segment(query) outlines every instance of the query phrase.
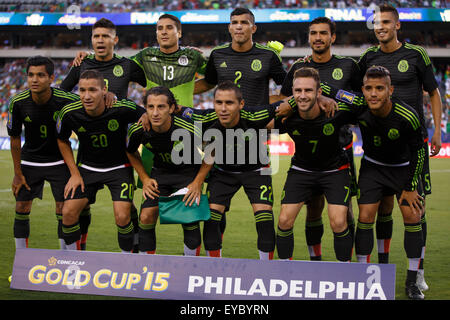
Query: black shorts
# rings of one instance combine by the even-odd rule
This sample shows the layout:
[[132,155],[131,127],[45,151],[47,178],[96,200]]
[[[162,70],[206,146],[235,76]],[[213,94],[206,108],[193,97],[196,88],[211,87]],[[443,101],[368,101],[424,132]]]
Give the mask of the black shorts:
[[282,195],[281,204],[294,204],[309,201],[313,195],[324,194],[326,199],[329,204],[343,205],[348,206],[350,198],[350,179],[349,170],[345,169],[332,172],[311,172],[298,170],[291,168],[288,172]]
[[262,175],[260,170],[235,173],[236,172],[222,171],[220,169],[214,168],[211,172],[208,182],[207,194],[208,194],[210,204],[216,204],[223,205],[228,209],[230,206],[231,200],[234,195],[242,186],[251,204],[258,203],[273,206],[273,195],[272,180],[270,175]]
[[[376,203],[386,196],[390,196],[395,195],[399,198],[404,188],[404,186],[407,181],[409,173],[409,166],[405,166],[393,167],[376,164],[363,158],[361,161],[358,184],[358,204],[371,204]],[[419,182],[418,194],[422,194],[422,187],[420,179]]]
[[427,141],[424,143],[425,155],[422,173],[421,174],[421,181],[423,188],[423,193],[424,195],[428,195],[432,193],[431,189],[432,189],[431,181],[430,168],[430,158],[429,153],[428,138]]
[[132,202],[134,194],[135,186],[133,172],[133,168],[129,167],[121,168],[105,172],[101,172],[89,170],[79,166],[79,170],[84,182],[85,190],[83,193],[80,187],[77,189],[73,198],[68,197],[64,200],[88,198],[90,204],[96,203],[96,193],[106,185],[110,191],[112,201],[119,201]]
[[[192,167],[176,171],[166,169],[156,168],[152,168],[150,177],[158,182],[159,196],[169,196],[173,193],[183,188],[188,186],[195,178],[198,172],[199,167]],[[158,198],[153,199],[147,198],[146,200],[143,196],[142,201],[141,208],[158,207]]]
[[67,182],[70,177],[70,173],[66,165],[62,164],[53,166],[35,166],[25,165],[21,165],[22,172],[31,190],[29,191],[24,187],[21,188],[16,197],[16,201],[30,201],[36,198],[42,199],[43,195],[44,182],[48,181],[50,185],[55,202],[64,202],[64,189]]

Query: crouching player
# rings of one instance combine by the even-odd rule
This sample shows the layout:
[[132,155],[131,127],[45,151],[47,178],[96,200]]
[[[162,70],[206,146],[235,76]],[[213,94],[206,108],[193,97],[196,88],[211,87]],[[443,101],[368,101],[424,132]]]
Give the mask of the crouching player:
[[[186,205],[190,205],[200,197],[203,183],[211,167],[202,161],[201,149],[202,134],[200,129],[194,126],[193,122],[174,115],[177,103],[173,94],[167,87],[154,87],[148,91],[144,97],[144,103],[151,126],[150,131],[145,131],[141,125],[137,123],[130,126],[127,139],[127,155],[143,184],[143,195],[145,199],[142,203],[139,224],[139,251],[143,253],[154,254],[156,250],[156,236],[155,229],[159,213],[159,196],[168,196],[182,188],[188,188],[184,198]],[[184,241],[184,255],[199,256],[201,246],[201,235],[199,221],[183,225]],[[153,162],[153,166],[150,177],[146,172],[140,156],[137,150],[141,144],[155,155]],[[173,156],[181,154],[182,161],[175,160]],[[180,140],[172,140],[173,136],[184,137]],[[200,141],[197,146],[196,141]]]
[[[68,249],[73,250],[80,249],[80,238],[81,234],[79,220],[80,213],[86,205],[94,203],[97,191],[105,185],[109,188],[112,197],[115,220],[117,226],[119,246],[123,252],[131,252],[133,245],[133,225],[130,218],[130,211],[133,197],[134,185],[133,170],[126,155],[126,139],[128,124],[136,122],[145,111],[142,107],[137,106],[134,102],[124,99],[115,103],[112,108],[106,108],[104,98],[107,91],[103,77],[97,70],[87,70],[80,75],[79,85],[80,101],[66,105],[61,111],[57,122],[58,145],[62,155],[70,171],[71,176],[64,190],[65,199],[63,209],[63,236]],[[79,147],[76,163],[68,140],[73,130],[78,135]]]
[[[371,66],[364,75],[362,91],[368,107],[364,113],[357,116],[363,140],[364,157],[361,162],[358,185],[359,191],[358,203],[359,207],[359,214],[355,242],[355,250],[359,262],[369,262],[374,243],[373,228],[375,218],[380,202],[383,197],[396,195],[405,226],[404,239],[404,247],[408,261],[408,266],[406,282],[406,294],[411,299],[425,299],[416,283],[416,279],[421,257],[422,246],[421,215],[423,210],[421,193],[420,176],[425,157],[425,152],[421,128],[418,116],[414,109],[396,98],[391,98],[394,88],[391,84],[390,72],[385,68],[380,66]],[[348,93],[337,94],[335,99],[345,96],[349,97]],[[356,97],[353,101],[360,101]]]
[[314,68],[304,67],[295,71],[292,90],[298,110],[284,122],[277,118],[274,123],[275,128],[280,129],[280,133],[288,133],[295,143],[295,151],[283,190],[281,204],[281,210],[278,223],[276,243],[279,259],[292,259],[294,246],[293,226],[300,209],[315,194],[323,192],[328,203],[328,212],[334,236],[334,247],[337,260],[347,262],[351,259],[353,243],[352,236],[347,223],[347,214],[350,196],[350,186],[349,161],[339,142],[340,129],[351,122],[353,118],[353,113],[348,107],[335,113],[333,117],[327,117],[324,112],[320,109],[317,101],[321,94],[320,80],[318,71]]

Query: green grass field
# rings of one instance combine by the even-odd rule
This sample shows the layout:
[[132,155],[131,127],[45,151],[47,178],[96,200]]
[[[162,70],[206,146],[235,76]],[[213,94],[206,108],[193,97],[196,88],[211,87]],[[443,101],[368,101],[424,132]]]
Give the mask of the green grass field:
[[[447,188],[450,184],[450,159],[432,159],[431,166],[433,193],[427,200],[428,241],[425,259],[425,278],[431,290],[425,292],[426,300],[450,300],[450,243],[447,238],[450,227],[450,220],[447,215],[450,204],[449,192]],[[15,290],[9,288],[8,276],[12,273],[15,246],[13,236],[13,226],[15,201],[10,189],[13,173],[10,151],[0,151],[0,200],[1,221],[0,226],[0,299],[18,299],[22,300],[37,299],[43,300],[108,299],[120,299],[115,297],[92,296]],[[258,259],[255,224],[250,204],[242,189],[232,199],[231,210],[227,215],[227,229],[224,236],[223,256],[229,258],[241,258]],[[89,231],[87,249],[91,251],[102,251],[119,252],[110,196],[108,190],[104,188],[97,196],[97,201],[92,207],[92,221]],[[56,233],[56,220],[54,212],[54,203],[48,183],[46,184],[43,200],[35,200],[31,215],[31,233],[28,247],[35,248],[59,249]],[[390,262],[397,265],[396,299],[406,299],[404,292],[404,284],[406,269],[406,258],[403,248],[403,225],[399,209],[394,207],[394,231],[391,247]],[[183,255],[182,228],[177,225],[157,225],[157,254]],[[309,260],[304,233],[305,208],[303,208],[296,222],[294,260]],[[289,157],[280,157],[280,172],[273,176],[275,202],[274,213],[277,219],[280,206],[279,201],[289,162]],[[328,223],[327,215],[324,213],[325,232],[322,243],[323,260],[335,261],[332,233]],[[135,204],[140,204],[141,196],[137,191]],[[372,261],[376,262],[376,246],[372,254]],[[356,199],[352,204],[356,209]],[[359,167],[359,157],[356,161]],[[202,249],[201,255],[206,255]]]

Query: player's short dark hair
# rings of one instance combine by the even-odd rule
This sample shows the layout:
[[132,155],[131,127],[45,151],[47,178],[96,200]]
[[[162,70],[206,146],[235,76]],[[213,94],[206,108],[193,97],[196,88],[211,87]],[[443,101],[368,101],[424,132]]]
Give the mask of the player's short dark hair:
[[97,28],[103,28],[110,29],[116,31],[116,25],[111,21],[105,18],[101,18],[100,20],[96,21],[92,28],[92,30],[93,30]]
[[335,34],[336,32],[336,23],[327,17],[317,17],[311,21],[308,28],[315,24],[328,24],[329,26],[331,35]]
[[28,73],[30,66],[45,66],[46,71],[49,76],[52,76],[54,72],[54,63],[50,58],[37,55],[39,56],[34,56],[27,59],[26,66],[26,72]]
[[367,69],[364,78],[389,78],[389,80],[391,79],[391,75],[389,70],[386,68],[382,66],[376,66],[374,65]]
[[230,15],[230,21],[232,16],[237,16],[245,14],[249,14],[250,15],[252,24],[255,24],[255,19],[254,15],[248,8],[238,7],[233,10]]
[[307,67],[303,67],[298,69],[297,69],[294,74],[293,79],[294,80],[298,78],[313,78],[316,82],[317,88],[321,87],[320,86],[320,77],[319,73],[315,68]]
[[156,86],[146,91],[146,92],[143,98],[143,103],[146,108],[147,104],[148,96],[153,95],[155,96],[162,95],[166,96],[168,105],[170,106],[174,105],[175,107],[177,106],[177,102],[175,97],[171,90],[166,87],[160,86]]
[[396,8],[390,4],[386,3],[384,3],[382,4],[374,10],[374,14],[378,12],[390,12],[394,14],[396,21],[399,21],[399,14]]
[[158,19],[158,21],[165,18],[169,19],[173,21],[174,21],[178,31],[182,31],[182,26],[181,22],[176,16],[169,14],[162,14]]
[[218,84],[214,91],[214,98],[215,96],[217,91],[221,90],[222,91],[234,91],[234,92],[239,103],[243,100],[243,97],[241,89],[233,82],[229,80],[226,80]]
[[94,69],[89,69],[91,70],[86,70],[83,72],[81,74],[79,79],[97,79],[101,85],[101,89],[105,87],[105,82],[103,74],[102,74],[98,71]]

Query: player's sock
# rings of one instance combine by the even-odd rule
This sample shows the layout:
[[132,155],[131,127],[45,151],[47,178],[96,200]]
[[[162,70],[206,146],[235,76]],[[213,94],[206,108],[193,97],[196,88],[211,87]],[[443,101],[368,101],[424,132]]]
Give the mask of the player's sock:
[[254,212],[254,215],[256,224],[257,238],[257,247],[259,251],[261,260],[273,260],[273,253],[275,249],[275,245],[276,237],[274,227],[274,219],[272,210],[262,210]]
[[305,222],[305,235],[308,249],[310,257],[310,260],[316,261],[320,261],[322,259],[321,246],[321,240],[324,232],[324,228],[322,218],[318,218],[320,219]]
[[139,220],[137,208],[133,205],[132,204],[130,213],[131,219],[131,221],[133,225],[133,235],[134,233],[133,239],[134,237],[133,244],[133,253],[139,253],[139,247],[138,243],[139,239]]
[[200,226],[198,222],[193,222],[195,223],[185,224],[182,225],[184,237],[184,255],[189,256],[200,256],[201,239]]
[[62,213],[56,213],[57,225],[57,232],[61,250],[65,250],[66,248],[65,242],[63,237],[62,226]]
[[351,260],[353,243],[352,241],[352,237],[348,228],[344,230],[344,231],[336,233],[337,232],[333,232],[334,238],[334,248],[337,260],[343,262],[348,262]]
[[363,223],[358,220],[355,236],[355,249],[358,262],[365,263],[370,263],[370,257],[373,247],[374,243],[374,239],[373,232],[374,223]]
[[80,244],[81,250],[86,250],[86,245],[88,233],[89,226],[91,222],[91,215],[90,208],[84,208],[81,212],[79,218],[80,227],[81,233]]
[[226,227],[226,216],[225,212],[222,216],[222,220],[221,218],[219,229],[220,227],[221,241],[223,241],[223,238]]
[[415,283],[418,269],[419,269],[420,259],[422,252],[423,237],[422,236],[422,227],[420,222],[418,223],[409,224],[405,223],[404,226],[405,226],[404,241],[404,246],[405,250],[408,260],[408,273],[410,273],[409,271],[414,272],[414,281],[412,277],[413,273],[411,272],[411,277],[407,278],[407,282],[410,280]]
[[75,222],[77,223],[71,225],[67,225],[63,224],[62,227],[63,237],[65,241],[67,251],[68,250],[81,250],[80,245],[81,231],[79,222]]
[[155,252],[156,248],[156,233],[155,231],[156,223],[152,224],[144,224],[141,222],[139,222],[139,251],[142,252],[150,253]]
[[278,225],[277,229],[276,244],[279,259],[292,259],[294,247],[294,237],[293,228],[292,228],[285,230],[281,229]]
[[424,259],[426,247],[427,231],[427,224],[426,220],[425,213],[424,213],[421,219],[421,223],[422,233],[423,242],[421,254],[421,258],[419,266],[419,270],[423,275],[424,265]]
[[118,242],[120,249],[121,247],[122,252],[131,252],[133,248],[134,233],[133,226],[132,222],[130,221],[129,223],[123,226],[121,226],[117,225],[118,237]]
[[219,211],[214,209],[210,209],[211,218],[209,220],[204,222],[203,233],[203,240],[205,249],[208,256],[213,257],[221,257],[221,250],[222,246],[220,228],[220,223],[224,215]]
[[30,225],[29,220],[30,212],[24,213],[16,212],[15,218],[14,221],[13,230],[15,241],[16,249],[21,248],[28,248],[28,240],[30,232]]
[[392,211],[391,213],[380,215],[378,215],[376,222],[376,232],[378,255],[378,263],[389,263],[389,257],[390,245],[392,236],[393,226]]

